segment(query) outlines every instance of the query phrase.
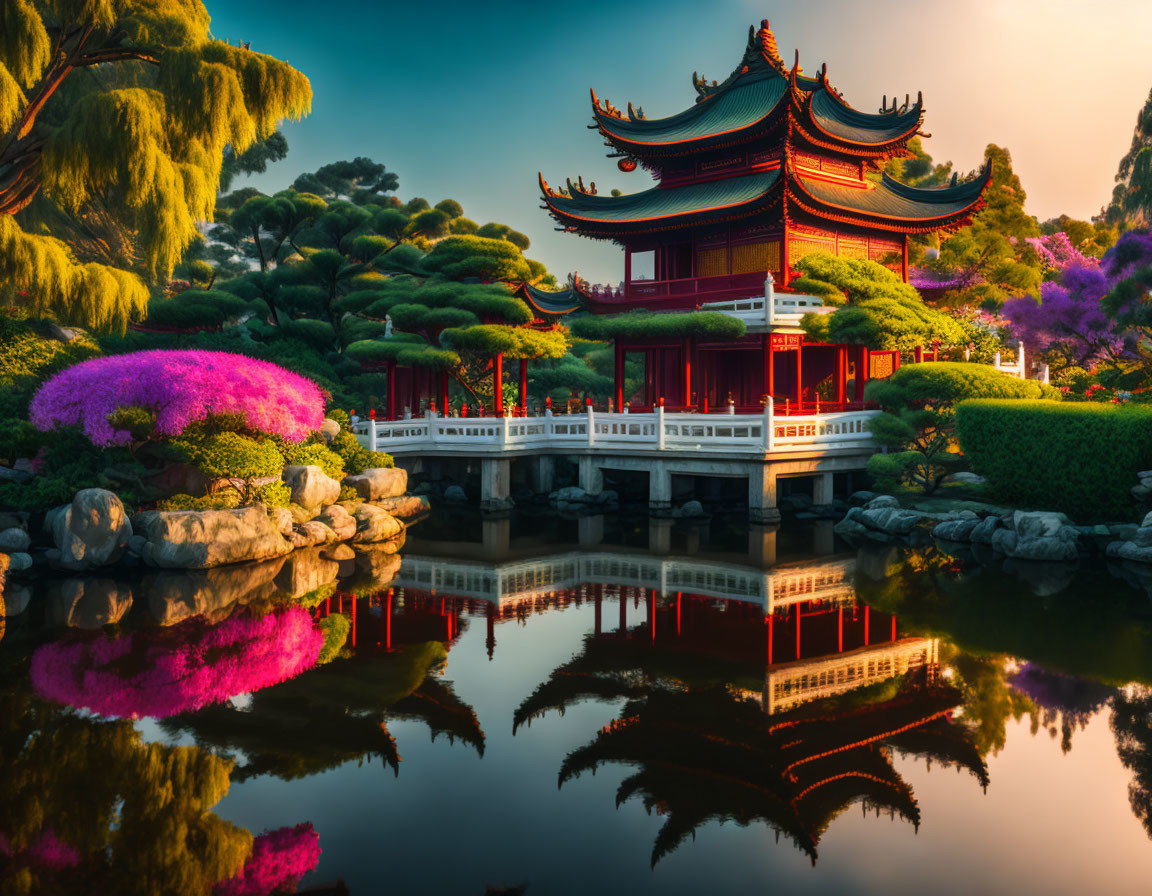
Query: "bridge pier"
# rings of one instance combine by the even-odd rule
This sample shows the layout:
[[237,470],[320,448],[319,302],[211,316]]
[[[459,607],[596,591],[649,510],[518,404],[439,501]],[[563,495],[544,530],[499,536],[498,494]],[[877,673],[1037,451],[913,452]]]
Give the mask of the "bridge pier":
[[671,473],[666,464],[662,462],[654,462],[649,471],[649,497],[648,508],[650,514],[659,515],[669,513],[672,508],[672,490]]
[[777,540],[778,528],[773,525],[754,525],[749,528],[748,540],[749,544],[749,556],[752,561],[762,568],[766,568],[775,565],[777,561]]
[[493,457],[481,459],[481,496],[480,511],[492,513],[510,510],[514,504],[510,496],[511,485],[510,466],[510,458]]
[[665,555],[671,553],[671,538],[673,526],[673,520],[668,518],[657,518],[649,521],[649,549],[651,553],[658,555]]
[[481,521],[482,531],[482,548],[483,556],[494,559],[500,559],[507,556],[510,546],[511,520],[506,516],[501,518],[491,519],[485,519]]
[[780,522],[781,515],[777,505],[777,474],[770,463],[752,465],[749,472],[749,491],[748,496],[749,518],[751,522],[761,524],[771,524]]
[[533,490],[536,494],[550,494],[554,488],[555,466],[555,456],[545,454],[532,458],[531,473],[531,483]]
[[598,495],[603,491],[603,472],[596,457],[589,455],[584,455],[579,457],[579,487],[589,494]]
[[831,472],[816,473],[813,488],[813,504],[817,506],[832,504],[833,499],[834,474]]

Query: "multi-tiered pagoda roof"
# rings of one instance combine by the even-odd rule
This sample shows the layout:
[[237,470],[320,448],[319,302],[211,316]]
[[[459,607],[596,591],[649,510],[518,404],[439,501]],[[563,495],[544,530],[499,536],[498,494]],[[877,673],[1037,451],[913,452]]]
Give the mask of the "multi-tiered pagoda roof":
[[553,190],[541,175],[540,184],[547,210],[565,230],[641,248],[646,234],[652,244],[677,231],[712,232],[724,228],[795,222],[836,231],[852,228],[852,236],[873,233],[879,238],[956,229],[970,220],[992,175],[989,165],[969,180],[932,188],[912,188],[880,172],[889,159],[908,155],[907,143],[919,133],[923,118],[923,100],[885,100],[877,114],[852,108],[828,80],[826,66],[813,77],[802,73],[798,60],[789,68],[781,60],[768,21],[750,32],[748,45],[739,65],[722,84],[692,77],[699,96],[693,106],[669,118],[649,119],[629,102],[625,112],[592,94],[593,122],[625,172],[643,166],[659,180],[653,188],[626,195],[604,195],[579,180]]

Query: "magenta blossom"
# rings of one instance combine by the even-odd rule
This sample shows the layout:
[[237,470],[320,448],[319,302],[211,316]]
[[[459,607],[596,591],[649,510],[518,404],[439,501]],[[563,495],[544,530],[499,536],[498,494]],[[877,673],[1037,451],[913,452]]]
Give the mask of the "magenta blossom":
[[0,854],[14,864],[27,864],[40,869],[59,870],[76,866],[80,861],[79,853],[58,837],[52,829],[45,829],[28,847],[22,850],[13,849],[7,837],[0,833]]
[[273,893],[294,892],[300,879],[317,865],[321,853],[318,836],[310,823],[305,823],[292,827],[287,827],[262,834],[254,840],[251,856],[241,871],[235,876],[216,884],[212,896],[266,896]]
[[232,353],[194,350],[154,350],[90,359],[62,371],[43,383],[30,404],[30,419],[37,428],[47,431],[63,425],[79,425],[95,445],[128,444],[129,433],[113,429],[108,416],[118,409],[133,406],[145,407],[155,413],[158,432],[172,437],[181,434],[189,424],[216,414],[239,414],[252,429],[299,442],[323,423],[324,401],[318,385],[275,364]]
[[133,718],[148,716],[162,718],[193,710],[290,679],[315,665],[324,641],[324,632],[314,627],[310,614],[299,606],[255,618],[239,615],[212,627],[199,618],[167,629],[139,630],[115,638],[100,634],[94,638],[41,645],[32,656],[30,673],[33,687],[40,696],[106,716]]

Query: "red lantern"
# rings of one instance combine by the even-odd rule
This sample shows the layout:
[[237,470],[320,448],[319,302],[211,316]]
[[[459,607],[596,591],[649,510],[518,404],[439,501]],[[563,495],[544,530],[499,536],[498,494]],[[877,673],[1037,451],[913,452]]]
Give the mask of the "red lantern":
[[620,171],[627,173],[634,171],[637,167],[637,163],[635,159],[627,158],[621,158],[617,164]]

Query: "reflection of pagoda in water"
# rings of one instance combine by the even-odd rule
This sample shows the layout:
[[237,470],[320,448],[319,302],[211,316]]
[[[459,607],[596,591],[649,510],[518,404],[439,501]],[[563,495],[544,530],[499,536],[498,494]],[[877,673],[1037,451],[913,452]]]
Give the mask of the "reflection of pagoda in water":
[[[924,756],[944,765],[967,769],[986,785],[987,768],[966,729],[951,719],[961,694],[938,680],[936,640],[903,636],[894,616],[857,605],[850,584],[851,560],[837,559],[764,571],[761,592],[718,597],[719,586],[745,592],[748,581],[736,573],[724,581],[716,573],[699,579],[703,593],[592,583],[581,586],[594,606],[594,624],[581,653],[556,669],[515,712],[514,727],[586,700],[626,700],[617,720],[604,727],[589,744],[570,753],[560,771],[560,783],[605,763],[621,763],[637,769],[619,787],[618,802],[635,795],[666,818],[653,850],[654,863],[707,820],[763,821],[786,835],[815,861],[819,839],[834,818],[857,802],[920,824],[920,810],[912,791],[893,765],[893,753]],[[604,603],[616,603],[615,613],[605,613]],[[629,613],[640,613],[639,622],[629,625]]]

